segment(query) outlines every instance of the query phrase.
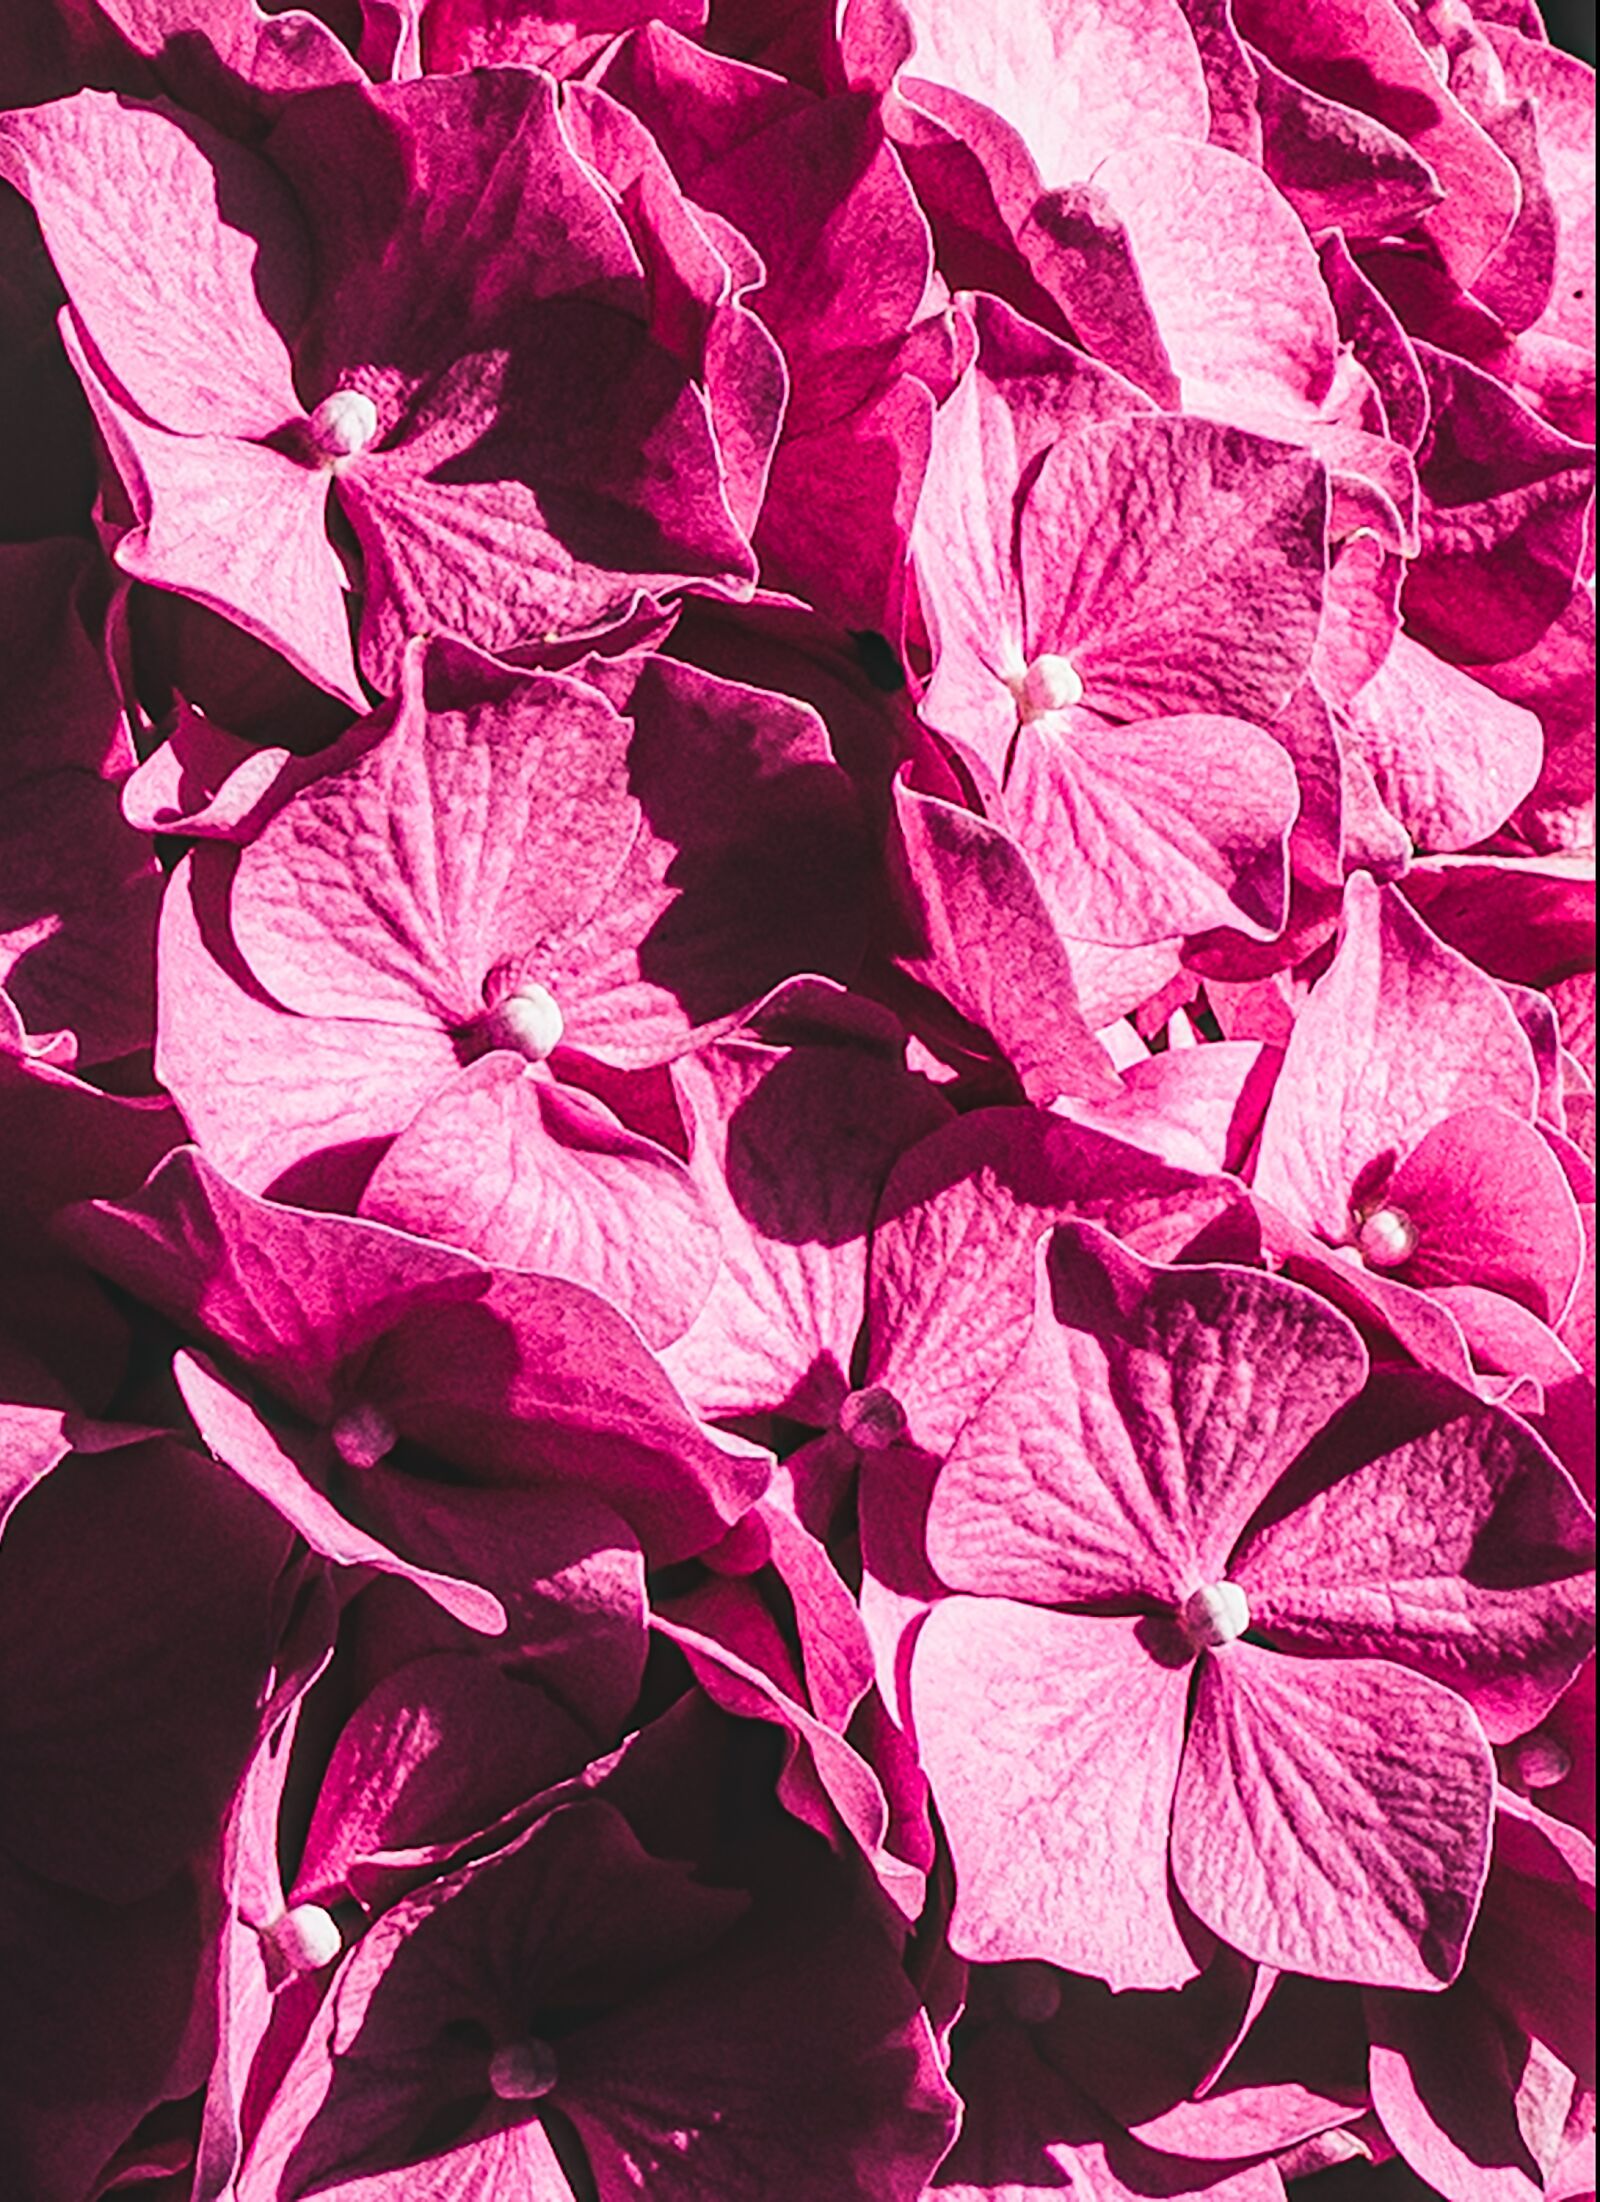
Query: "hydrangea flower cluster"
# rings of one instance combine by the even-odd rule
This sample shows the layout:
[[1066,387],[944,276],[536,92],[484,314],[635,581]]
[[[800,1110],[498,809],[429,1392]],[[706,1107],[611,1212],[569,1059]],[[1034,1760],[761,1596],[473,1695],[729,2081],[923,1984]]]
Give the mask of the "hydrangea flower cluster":
[[1577,2202],[1594,2192],[1593,1224],[1593,82],[1517,0],[12,0],[0,18],[0,1141],[0,2191],[19,2202],[1120,2202],[1140,2198]]

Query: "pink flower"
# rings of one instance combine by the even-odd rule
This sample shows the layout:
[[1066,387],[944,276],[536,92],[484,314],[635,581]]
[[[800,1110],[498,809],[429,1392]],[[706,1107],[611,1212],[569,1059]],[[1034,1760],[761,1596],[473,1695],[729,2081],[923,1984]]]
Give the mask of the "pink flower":
[[[933,1607],[912,1653],[916,1732],[956,1862],[955,1947],[986,1961],[1036,1955],[1124,1986],[1175,1986],[1197,1970],[1195,1919],[1248,1956],[1291,1969],[1385,1985],[1435,1987],[1458,1972],[1486,1872],[1493,1773],[1483,1726],[1554,1701],[1586,1648],[1582,1588],[1593,1520],[1559,1468],[1514,1420],[1398,1382],[1308,1453],[1313,1441],[1362,1390],[1368,1362],[1352,1326],[1308,1292],[1250,1270],[1151,1270],[1090,1225],[1059,1229],[1043,1259],[1034,1330],[943,1468],[928,1515],[928,1557],[955,1595]],[[1492,1520],[1496,1558],[1485,1570],[1475,1556]]]
[[[70,348],[134,516],[116,551],[124,570],[217,608],[337,695],[361,701],[346,628],[344,572],[326,526],[331,495],[360,546],[361,668],[382,691],[395,687],[404,640],[419,629],[459,633],[491,649],[615,622],[638,592],[698,584],[742,594],[755,577],[745,529],[730,508],[716,422],[760,453],[776,432],[783,376],[768,339],[727,294],[728,272],[644,138],[579,100],[576,151],[549,78],[515,69],[374,90],[339,84],[291,101],[264,157],[172,109],[89,93],[3,121],[0,165],[34,205],[71,301]],[[630,229],[588,151],[637,175],[638,226]],[[498,242],[518,223],[547,239],[531,284]],[[719,398],[702,381],[714,340],[728,367]],[[152,190],[165,219],[145,223]]]

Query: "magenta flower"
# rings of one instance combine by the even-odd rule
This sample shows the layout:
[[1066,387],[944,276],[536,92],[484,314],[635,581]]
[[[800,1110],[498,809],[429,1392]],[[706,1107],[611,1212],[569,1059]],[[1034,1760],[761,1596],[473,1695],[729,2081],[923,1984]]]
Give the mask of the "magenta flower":
[[1299,804],[1294,767],[1269,728],[1309,669],[1322,599],[1327,488],[1322,468],[1302,454],[1211,423],[1141,415],[1105,418],[1101,392],[1084,395],[1089,420],[1046,442],[1023,390],[1008,399],[1006,331],[991,320],[995,368],[975,371],[941,415],[916,541],[918,584],[935,640],[935,667],[923,710],[974,762],[998,792],[998,817],[1020,843],[1066,939],[1133,947],[1228,924],[1260,939],[1280,931],[1285,917],[1285,844]]
[[[332,86],[291,102],[260,155],[175,110],[91,93],[3,120],[0,164],[35,207],[72,306],[69,344],[133,516],[116,549],[124,570],[218,609],[336,694],[361,701],[346,625],[344,573],[327,525],[331,495],[360,546],[361,669],[383,692],[395,687],[404,640],[417,631],[451,631],[493,649],[615,622],[639,592],[695,585],[746,593],[755,570],[721,436],[760,455],[775,434],[783,396],[781,363],[744,307],[726,301],[729,272],[640,131],[617,133],[591,93],[566,120],[544,75],[514,70],[391,87]],[[535,280],[502,243],[516,226],[545,238]],[[713,352],[726,366],[715,396],[703,380]],[[616,193],[631,186],[637,226],[624,222]],[[164,220],[145,223],[152,190]]]
[[1547,1325],[1559,1324],[1580,1276],[1584,1247],[1581,1220],[1565,1172],[1537,1120],[1545,1113],[1535,1048],[1502,988],[1433,937],[1398,891],[1356,878],[1346,894],[1344,939],[1296,1021],[1261,1132],[1253,1182],[1264,1200],[1341,1257],[1337,1268],[1317,1273],[1343,1301],[1371,1308],[1430,1360],[1451,1350],[1431,1310],[1415,1305],[1424,1292],[1473,1338],[1492,1339],[1495,1309],[1479,1295],[1508,1299]]
[[[182,1353],[177,1370],[186,1401],[212,1446],[333,1562],[412,1578],[468,1626],[496,1633],[505,1626],[505,1602],[481,1577],[519,1596],[523,1577],[511,1542],[494,1558],[496,1512],[520,1513],[526,1487],[571,1481],[570,1502],[599,1509],[603,1537],[629,1541],[612,1508],[637,1525],[652,1558],[679,1558],[716,1540],[766,1483],[767,1455],[734,1439],[716,1440],[696,1424],[626,1317],[583,1288],[519,1271],[494,1271],[471,1257],[372,1222],[287,1208],[238,1191],[194,1150],[180,1150],[126,1206],[97,1203],[74,1213],[70,1235],[96,1265],[253,1374],[298,1420],[275,1430],[203,1356]],[[461,1468],[480,1490],[477,1502],[428,1471],[409,1473],[412,1445]]]
[[[956,1596],[934,1606],[914,1646],[911,1683],[917,1734],[956,1863],[955,1947],[983,1960],[1040,1957],[1129,1986],[1175,1986],[1197,1970],[1194,1919],[1248,1956],[1295,1970],[1392,1986],[1435,1987],[1458,1972],[1486,1871],[1494,1773],[1483,1728],[1554,1701],[1586,1649],[1583,1584],[1593,1520],[1558,1466],[1516,1422],[1399,1382],[1301,1458],[1362,1388],[1368,1365],[1353,1326],[1303,1289],[1243,1269],[1150,1270],[1090,1225],[1058,1230],[1041,1265],[1039,1310],[1025,1347],[955,1445],[928,1511],[928,1557]],[[1492,1520],[1495,1560],[1475,1558]]]
[[[218,1164],[254,1189],[282,1184],[293,1165],[315,1166],[293,1182],[352,1203],[380,1148],[468,1063],[493,1051],[560,1070],[565,1049],[627,1069],[678,1055],[703,1028],[731,1018],[794,969],[849,965],[859,951],[861,847],[854,794],[813,715],[655,656],[588,667],[616,696],[574,674],[519,673],[451,643],[408,652],[399,698],[342,747],[323,776],[298,782],[236,859],[219,845],[197,847],[173,877],[163,914],[158,1069]],[[751,920],[776,892],[779,908],[759,927]]]
[[887,1934],[845,1877],[787,1846],[787,1888],[754,1903],[743,1888],[703,1886],[686,1863],[650,1855],[616,1806],[593,1798],[560,1804],[507,1847],[397,1904],[356,1945],[270,2107],[240,2176],[241,2198],[320,2193],[400,2199],[423,2177],[485,2202],[511,2188],[555,2199],[566,2192],[557,2138],[570,2119],[606,2192],[687,2202],[710,2193],[757,2202],[776,2179],[866,2201],[915,2202],[953,2123],[930,2037]]

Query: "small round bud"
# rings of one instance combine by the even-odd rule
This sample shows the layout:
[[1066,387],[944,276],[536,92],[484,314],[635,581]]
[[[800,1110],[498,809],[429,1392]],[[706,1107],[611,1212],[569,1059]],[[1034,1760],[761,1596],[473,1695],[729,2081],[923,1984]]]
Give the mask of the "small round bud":
[[342,1952],[343,1936],[331,1913],[318,1904],[304,1903],[291,1908],[264,1932],[264,1938],[272,1952],[286,1972],[297,1974],[311,1973],[331,1964]]
[[365,1470],[374,1467],[390,1453],[398,1441],[399,1432],[383,1410],[368,1404],[358,1404],[338,1414],[332,1425],[330,1433],[335,1450],[348,1467]]
[[373,401],[363,392],[342,387],[334,391],[316,406],[309,417],[311,437],[318,451],[326,460],[334,462],[355,456],[370,445],[378,433],[379,417]]
[[1250,1625],[1250,1612],[1245,1592],[1236,1584],[1226,1580],[1201,1586],[1186,1599],[1179,1613],[1180,1624],[1194,1649],[1216,1651],[1227,1647],[1245,1634]]
[[904,1439],[907,1427],[904,1412],[892,1393],[882,1387],[874,1386],[848,1394],[838,1412],[838,1427],[847,1440],[863,1451],[885,1450]]
[[1042,1961],[1022,1960],[1005,1963],[1000,1969],[1002,1999],[1009,2015],[1022,2025],[1044,2024],[1057,2015],[1062,1999],[1060,1982],[1054,1968]]
[[505,2101],[533,2101],[548,2095],[556,2087],[558,2076],[554,2051],[545,2041],[529,2037],[501,2048],[494,2053],[489,2066],[489,2083],[494,2095]]
[[1536,1791],[1555,1786],[1567,1778],[1572,1769],[1571,1755],[1558,1739],[1541,1729],[1535,1729],[1512,1744],[1510,1754],[1516,1778],[1525,1789]]
[[563,1015],[553,995],[536,981],[525,981],[493,1007],[488,1022],[492,1044],[519,1053],[534,1062],[544,1061],[560,1044],[564,1029]]
[[1081,703],[1084,691],[1083,682],[1069,659],[1058,654],[1044,654],[1032,662],[1013,685],[1021,717],[1026,722],[1045,714]]
[[1391,1269],[1401,1267],[1415,1254],[1419,1235],[1412,1220],[1399,1208],[1386,1205],[1375,1210],[1361,1221],[1357,1234],[1357,1247],[1364,1261],[1372,1268]]

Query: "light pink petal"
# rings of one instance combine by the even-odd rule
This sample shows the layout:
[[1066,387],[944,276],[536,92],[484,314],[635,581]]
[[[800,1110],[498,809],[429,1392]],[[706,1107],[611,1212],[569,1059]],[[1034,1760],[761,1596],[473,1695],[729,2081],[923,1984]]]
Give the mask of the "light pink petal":
[[[317,2184],[317,2194],[327,2202],[418,2202],[418,2171],[427,2178],[426,2202],[497,2202],[514,2193],[520,2202],[571,2202],[573,2190],[560,2159],[538,2117],[529,2117],[482,2132],[470,2132],[427,2157],[425,2165],[407,2164],[394,2169],[333,2175]],[[268,2158],[254,2157],[238,2193],[252,2202],[264,2202],[268,2192],[282,2193],[281,2185],[261,2185],[263,2177],[276,2181],[279,2168]],[[293,2162],[292,2145],[283,2152]]]
[[1203,141],[1210,121],[1198,51],[1182,11],[1172,0],[1150,10],[1125,0],[1090,7],[1081,0],[969,0],[959,9],[936,6],[932,0],[907,0],[906,12],[917,36],[907,75],[949,86],[986,103],[1023,135],[1047,185],[1085,178],[1132,135],[1154,128]]
[[1224,1578],[1232,1545],[1258,1504],[1311,1439],[1361,1388],[1368,1362],[1352,1325],[1309,1291],[1255,1271],[1222,1267],[1152,1269],[1094,1224],[1059,1226],[1042,1256],[1034,1326],[1022,1351],[957,1441],[935,1492],[928,1520],[928,1553],[937,1572],[953,1588],[1055,1603],[1145,1595],[1176,1608],[1197,1586]]
[[895,821],[904,862],[898,877],[913,933],[898,957],[915,976],[934,986],[953,1009],[990,1037],[1011,1063],[1030,1098],[1043,1101],[1061,1094],[1100,1096],[1112,1088],[1111,1068],[1080,1007],[1071,959],[1025,855],[1000,826],[966,809],[914,789],[899,775],[894,785]]
[[1404,1268],[1404,1281],[1423,1287],[1472,1286],[1508,1295],[1549,1323],[1559,1322],[1582,1271],[1585,1238],[1578,1206],[1559,1162],[1540,1132],[1500,1110],[1476,1109],[1461,1111],[1433,1128],[1403,1162],[1384,1196],[1409,1217],[1419,1233],[1416,1253]]
[[1129,231],[1138,273],[1188,410],[1246,422],[1261,414],[1304,418],[1318,408],[1333,384],[1337,330],[1314,250],[1295,211],[1257,167],[1217,146],[1140,133],[1113,149],[1096,171],[1095,181]]
[[1507,26],[1492,25],[1485,32],[1500,61],[1510,97],[1532,99],[1539,160],[1556,214],[1556,253],[1549,303],[1539,320],[1540,329],[1592,352],[1595,341],[1594,265],[1595,261],[1595,211],[1591,185],[1595,156],[1595,100],[1593,74],[1576,55]]
[[351,650],[343,569],[327,534],[327,476],[261,443],[205,432],[175,435],[147,421],[104,386],[69,308],[63,315],[63,334],[137,523],[114,545],[117,564],[134,578],[194,600],[280,653],[297,672],[351,705],[366,705]]
[[1188,714],[1111,727],[1079,710],[1047,717],[1021,729],[1005,793],[1004,818],[1028,856],[1061,933],[1075,942],[1141,947],[1226,926],[1259,940],[1281,932],[1287,912],[1287,845],[1300,799],[1293,765],[1284,747],[1260,729],[1235,719]]
[[1382,1986],[1434,1989],[1458,1973],[1487,1872],[1493,1789],[1492,1760],[1477,1720],[1461,1699],[1432,1681],[1377,1660],[1295,1661],[1241,1642],[1204,1659],[1173,1812],[1172,1861],[1176,1884],[1198,1916],[1236,1949],[1282,1969]]
[[264,161],[201,121],[163,105],[141,105],[104,91],[86,91],[28,114],[7,114],[0,126],[0,169],[34,204],[51,254],[79,321],[120,394],[148,420],[171,432],[220,439],[264,436],[301,415],[288,350],[307,302],[311,255],[300,217],[281,180]]
[[1073,1214],[1092,1218],[1152,1261],[1173,1261],[1205,1231],[1238,1212],[1238,1188],[1160,1162],[1137,1147],[1036,1110],[975,1111],[913,1148],[892,1173],[874,1234],[869,1297],[867,1383],[888,1388],[906,1412],[912,1442],[942,1456],[1016,1357],[1034,1320],[1037,1286],[1034,1251],[1044,1230]]
[[957,1888],[950,1938],[958,1953],[985,1963],[1026,1957],[1100,1975],[1115,1989],[1176,1987],[1198,1970],[1180,1932],[1168,1892],[1167,1837],[1190,1679],[1189,1663],[1163,1664],[1144,1647],[1136,1621],[1087,1619],[1040,1612],[1002,1600],[954,1598],[935,1606],[916,1641],[912,1686],[920,1745],[954,1860]]
[[1462,850],[1490,836],[1515,811],[1537,782],[1544,755],[1544,735],[1535,714],[1500,698],[1405,635],[1399,635],[1378,672],[1352,697],[1348,710],[1349,735],[1372,772],[1382,798],[1424,854]]
[[604,1106],[577,1091],[547,1083],[519,1056],[498,1050],[458,1074],[417,1114],[379,1164],[361,1198],[362,1215],[461,1248],[496,1266],[533,1271],[586,1286],[621,1307],[657,1348],[686,1331],[708,1295],[720,1260],[719,1232],[705,1201],[678,1159],[621,1126]]
[[468,1629],[493,1635],[504,1633],[507,1616],[498,1598],[480,1586],[415,1566],[350,1523],[307,1479],[242,1396],[200,1356],[180,1352],[173,1364],[181,1392],[208,1447],[281,1515],[311,1547],[338,1566],[371,1569],[413,1583]]
[[1490,1104],[1529,1120],[1534,1115],[1536,1084],[1532,1050],[1495,983],[1432,935],[1394,888],[1380,888],[1358,873],[1346,891],[1343,938],[1337,955],[1295,1021],[1280,1078],[1264,1124],[1255,1180],[1257,1192],[1337,1245],[1350,1235],[1350,1198],[1360,1176],[1387,1154],[1397,1161],[1437,1124],[1466,1107]]
[[436,1026],[301,1018],[278,1007],[252,980],[232,940],[226,909],[232,854],[201,846],[182,859],[168,882],[161,915],[156,1062],[158,1076],[182,1107],[189,1126],[222,1171],[245,1191],[311,1189],[334,1205],[353,1205],[383,1141],[392,1136],[430,1093],[456,1074],[460,1061],[447,1033]]
[[1251,1147],[1278,1068],[1277,1051],[1257,1041],[1221,1041],[1186,1050],[1171,1049],[1133,1061],[1123,1073],[1122,1092],[1106,1103],[1092,1104],[1074,1100],[1057,1103],[1056,1112],[1141,1147],[1175,1167],[1210,1173],[1239,1170]]
[[259,746],[214,724],[185,701],[168,736],[131,774],[122,791],[123,814],[144,833],[173,832],[226,839],[249,839],[262,822],[286,773],[307,764],[283,748]]
[[483,1013],[489,971],[508,951],[530,956],[589,916],[620,869],[637,830],[638,812],[625,787],[626,724],[597,692],[567,675],[511,673],[462,646],[439,642],[408,656],[403,697],[392,724],[374,721],[374,742],[358,760],[297,792],[243,853],[232,899],[234,935],[253,974],[285,1006],[318,1017],[457,1026]]
[[981,293],[970,302],[979,348],[973,367],[937,414],[913,543],[919,594],[935,648],[935,669],[921,708],[930,723],[978,756],[997,781],[1016,725],[1016,704],[1004,684],[1026,658],[1022,603],[1012,564],[1016,499],[1039,454],[1073,427],[1143,410],[1147,401],[1130,384],[1019,317],[999,301]]
[[1218,713],[1270,725],[1307,672],[1316,638],[1325,566],[1326,490],[1322,468],[1304,453],[1207,421],[1139,417],[1070,433],[1052,448],[1027,495],[1019,536],[1028,654],[1064,654],[1080,676],[1085,706],[1109,718],[1141,719],[1186,712]]
[[1291,1506],[1245,1541],[1228,1571],[1245,1589],[1256,1625],[1285,1651],[1392,1659],[1447,1684],[1473,1704],[1491,1737],[1499,1741],[1532,1727],[1557,1700],[1593,1642],[1592,1602],[1587,1577],[1595,1543],[1593,1518],[1568,1478],[1519,1418],[1454,1392],[1393,1376],[1376,1380],[1358,1417],[1332,1435]]

